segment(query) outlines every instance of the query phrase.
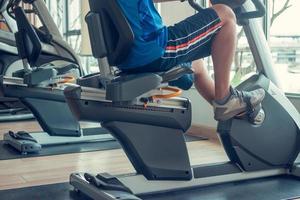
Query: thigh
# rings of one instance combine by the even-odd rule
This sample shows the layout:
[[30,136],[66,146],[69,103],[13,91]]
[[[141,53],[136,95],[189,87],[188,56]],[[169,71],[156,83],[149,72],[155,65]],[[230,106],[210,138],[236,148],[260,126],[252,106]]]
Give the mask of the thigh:
[[212,42],[214,37],[222,27],[222,23],[216,12],[212,8],[208,8],[178,23],[173,26],[168,27],[168,40],[164,54],[161,58],[161,67],[163,70],[167,70],[175,66],[179,65],[183,63],[191,62],[208,56],[211,54],[211,48]]

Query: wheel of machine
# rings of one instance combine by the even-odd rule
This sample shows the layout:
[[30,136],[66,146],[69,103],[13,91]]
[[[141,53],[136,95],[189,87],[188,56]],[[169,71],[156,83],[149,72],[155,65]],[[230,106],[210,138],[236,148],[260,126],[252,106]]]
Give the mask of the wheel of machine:
[[282,92],[268,79],[262,75],[255,75],[237,87],[240,90],[253,90],[259,88],[263,88],[266,92],[266,96],[262,104],[263,109],[265,113],[265,118],[262,124],[257,124],[249,123],[249,121],[240,119],[234,119],[219,123],[218,128],[219,134],[229,158],[240,165],[244,170],[249,171],[260,170],[286,166],[293,163],[299,153],[299,148],[298,146],[300,137],[299,128],[300,123],[299,114],[294,108]]

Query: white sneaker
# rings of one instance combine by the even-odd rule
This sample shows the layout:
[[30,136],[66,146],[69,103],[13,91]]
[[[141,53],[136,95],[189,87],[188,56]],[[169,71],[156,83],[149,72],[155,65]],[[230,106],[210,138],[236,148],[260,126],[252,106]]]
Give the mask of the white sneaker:
[[252,108],[254,108],[261,104],[265,96],[265,92],[264,89],[258,89],[248,92],[235,90],[237,89],[230,88],[230,91],[231,95],[226,103],[222,105],[219,104],[214,101],[213,103],[214,111],[214,118],[218,121],[225,121],[234,117],[237,116],[247,113],[248,109],[248,104],[250,103]]

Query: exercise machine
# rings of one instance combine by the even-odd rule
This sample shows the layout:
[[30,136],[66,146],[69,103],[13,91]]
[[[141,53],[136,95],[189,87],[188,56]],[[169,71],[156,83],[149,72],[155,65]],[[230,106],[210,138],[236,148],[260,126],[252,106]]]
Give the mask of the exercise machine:
[[[137,173],[136,175],[126,175],[119,177],[115,177],[108,174],[99,174],[95,176],[88,173],[75,173],[70,175],[70,183],[79,191],[94,199],[114,200],[119,199],[141,199],[143,195],[168,192],[176,190],[181,190],[219,183],[258,178],[283,175],[300,177],[300,165],[295,162],[300,150],[300,117],[299,113],[270,79],[276,81],[276,77],[272,70],[271,59],[263,34],[257,21],[251,19],[263,16],[266,10],[260,0],[237,1],[233,4],[229,4],[234,10],[239,23],[244,29],[259,72],[237,87],[242,90],[252,90],[258,88],[265,88],[266,96],[261,108],[253,115],[255,108],[249,108],[245,119],[232,119],[218,124],[218,133],[230,161],[226,163],[191,167],[183,134],[191,125],[191,105],[188,99],[180,98],[165,99],[161,101],[156,101],[149,91],[159,88],[166,82],[164,77],[170,72],[162,73],[130,74],[115,76],[110,74],[109,66],[114,66],[127,56],[124,50],[130,48],[134,37],[130,27],[116,1],[89,0],[91,10],[86,19],[88,24],[94,57],[100,58],[103,75],[96,79],[104,80],[104,88],[90,88],[79,86],[70,86],[65,89],[65,95],[72,110],[78,119],[99,122],[117,138]],[[201,11],[194,1],[189,0],[191,5]],[[145,99],[149,100],[146,106],[140,103],[145,103]],[[101,113],[110,113],[105,116]],[[254,4],[255,10],[251,10]],[[107,65],[102,65],[107,61]],[[221,1],[225,3],[230,1]]]
[[[20,67],[21,60],[19,59],[17,50],[15,40],[13,33],[17,30],[16,24],[14,20],[10,20],[10,18],[7,14],[6,9],[7,4],[7,0],[2,0],[0,3],[0,16],[2,16],[2,23],[6,24],[11,32],[0,30],[0,74],[7,76],[11,76],[13,71],[17,71]],[[0,121],[2,122],[7,121],[15,121],[32,119],[34,118],[30,111],[17,99],[14,98],[0,97]]]
[[11,132],[4,134],[4,142],[13,147],[24,154],[29,153],[35,153],[48,146],[107,141],[113,140],[113,137],[100,127],[86,128],[81,128],[78,120],[74,118],[65,100],[63,92],[66,83],[73,82],[83,74],[78,58],[71,48],[63,40],[43,1],[42,0],[28,1],[23,1],[26,3],[31,3],[43,26],[38,29],[33,27],[27,18],[24,9],[18,5],[22,2],[11,0],[8,4],[8,11],[10,16],[16,20],[18,29],[15,35],[18,52],[23,64],[23,69],[17,71],[13,73],[13,77],[1,76],[1,90],[5,97],[10,97],[17,98],[31,110],[44,132],[31,134],[23,131],[17,133]]
[[[150,90],[160,88],[166,77],[170,72],[163,73],[135,74],[116,76],[109,74],[109,66],[117,65],[127,55],[124,50],[131,47],[133,39],[132,32],[116,1],[102,2],[98,0],[89,0],[91,11],[86,17],[92,42],[94,56],[100,59],[103,73],[97,80],[103,80],[105,87],[101,89],[72,86],[66,88],[65,93],[68,102],[73,112],[79,120],[98,121],[118,139],[137,173],[136,175],[125,175],[121,177],[115,177],[108,174],[100,174],[96,175],[75,173],[70,176],[70,182],[76,189],[94,199],[138,199],[147,194],[160,193],[197,187],[219,183],[281,175],[300,176],[300,166],[295,161],[299,153],[300,143],[299,137],[300,121],[299,113],[270,79],[276,81],[276,77],[272,70],[271,59],[264,36],[257,22],[249,19],[263,16],[265,12],[264,5],[258,0],[241,1],[233,6],[239,22],[245,30],[259,73],[244,81],[238,88],[246,91],[263,87],[266,91],[266,97],[261,108],[253,116],[253,108],[249,109],[246,119],[232,119],[218,124],[218,132],[230,162],[212,165],[191,167],[183,134],[191,125],[191,104],[187,99],[181,98],[166,99],[161,101],[151,101]],[[105,61],[108,61],[107,70],[103,69]],[[252,2],[257,10],[251,11]],[[193,1],[189,1],[192,6],[196,5]],[[145,103],[146,98],[147,106],[140,103]],[[105,116],[101,113],[110,113]],[[119,38],[117,43],[115,37]]]
[[[188,99],[178,97],[156,101],[151,91],[163,86],[170,72],[160,73],[131,74],[111,75],[109,66],[117,66],[127,55],[128,49],[132,46],[133,36],[132,31],[116,0],[107,1],[101,0],[89,0],[91,10],[86,17],[89,30],[94,57],[98,58],[101,63],[102,74],[98,76],[96,80],[102,80],[103,88],[76,86],[68,86],[64,92],[71,109],[78,119],[99,122],[117,138],[138,174],[117,177],[107,174],[72,173],[70,177],[70,183],[77,190],[94,199],[114,200],[119,199],[133,200],[142,199],[143,195],[161,193],[235,181],[267,177],[288,176],[296,178],[300,178],[300,165],[297,159],[300,148],[300,116],[298,112],[276,85],[276,75],[273,71],[270,53],[264,35],[258,22],[254,18],[262,17],[265,13],[265,8],[260,0],[234,1],[221,1],[234,9],[239,24],[243,26],[257,67],[258,73],[248,79],[237,87],[242,90],[265,89],[266,96],[259,110],[250,107],[244,119],[232,119],[218,123],[218,134],[230,161],[225,163],[217,163],[213,165],[191,166],[183,136],[184,132],[191,126],[191,105]],[[181,75],[178,70],[174,69],[172,79]],[[189,0],[190,4],[196,8],[194,1]],[[211,3],[218,3],[217,0]]]

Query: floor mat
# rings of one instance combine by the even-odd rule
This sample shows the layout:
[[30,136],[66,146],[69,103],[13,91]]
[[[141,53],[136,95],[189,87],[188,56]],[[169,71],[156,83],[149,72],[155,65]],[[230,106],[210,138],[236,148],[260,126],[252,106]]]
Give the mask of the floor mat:
[[[79,144],[57,145],[53,146],[49,146],[42,148],[42,150],[38,153],[23,155],[19,152],[11,147],[4,143],[4,141],[0,141],[0,160],[18,159],[23,158],[33,157],[48,156],[65,154],[74,153],[79,153],[96,151],[109,150],[121,148],[120,144],[116,141],[96,142],[85,143]],[[187,142],[206,140],[206,138],[196,137],[186,135],[188,136],[185,136]]]
[[[158,196],[144,197],[142,198],[146,200],[283,200],[294,199],[295,197],[300,195],[300,187],[299,180],[284,176],[285,177],[277,177],[260,179],[219,185],[206,187],[197,190],[193,190],[182,192],[175,192],[167,194],[163,194]],[[89,200],[83,194],[79,194],[73,191],[72,187],[67,183],[60,184],[57,184],[33,187],[18,189],[0,191],[0,197],[4,200],[21,200],[28,199],[36,200],[40,199],[45,200]]]

